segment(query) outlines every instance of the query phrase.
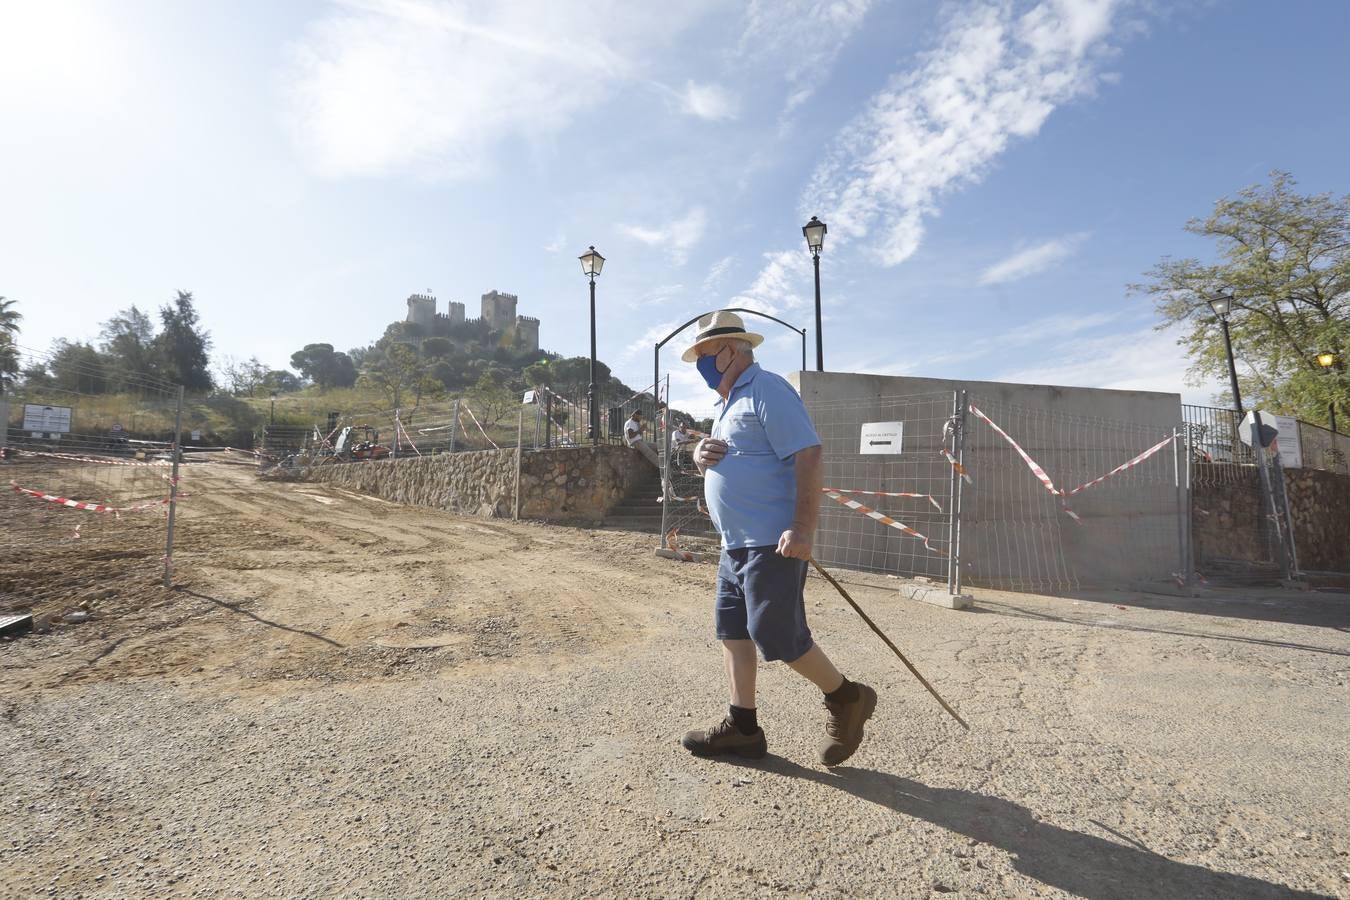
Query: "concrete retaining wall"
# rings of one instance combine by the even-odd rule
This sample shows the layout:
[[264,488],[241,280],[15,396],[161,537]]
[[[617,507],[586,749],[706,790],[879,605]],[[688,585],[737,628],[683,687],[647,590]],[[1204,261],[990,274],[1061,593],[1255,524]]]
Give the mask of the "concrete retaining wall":
[[[815,421],[825,447],[826,483],[848,489],[932,493],[948,510],[951,469],[938,453],[944,442],[942,426],[953,410],[953,392],[963,389],[1047,471],[1057,486],[1071,488],[1101,475],[1172,433],[1182,419],[1178,394],[855,374],[802,372],[791,375]],[[970,583],[1017,589],[1058,590],[1083,585],[1111,587],[1166,580],[1179,568],[1183,497],[1176,485],[1172,448],[1074,498],[1075,522],[1062,513],[1060,500],[1046,490],[1006,442],[986,424],[970,416],[965,457],[975,484],[964,489],[961,526],[963,571]],[[913,540],[826,502],[821,519],[827,533],[822,561],[891,573],[945,577],[946,557],[925,550]],[[945,549],[948,516],[919,501],[866,501],[904,521]],[[859,445],[862,422],[904,421],[903,453],[893,456],[862,456]]]
[[[317,467],[306,472],[307,480],[329,483],[395,502],[448,510],[482,517],[511,518],[515,504],[516,454],[515,449],[467,452]],[[651,468],[635,451],[625,446],[591,447],[524,451],[521,468],[521,517],[560,523],[599,523],[610,510],[624,498],[639,480],[651,477]]]

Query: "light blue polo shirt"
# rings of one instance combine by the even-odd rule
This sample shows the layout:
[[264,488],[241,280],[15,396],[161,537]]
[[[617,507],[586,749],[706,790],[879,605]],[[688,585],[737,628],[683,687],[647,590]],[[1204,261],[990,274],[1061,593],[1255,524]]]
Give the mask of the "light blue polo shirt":
[[711,436],[729,444],[726,456],[705,473],[705,499],[713,522],[722,536],[722,546],[728,549],[776,545],[782,533],[790,528],[796,504],[795,453],[821,443],[801,398],[786,380],[754,363],[740,375],[726,401],[719,400]]

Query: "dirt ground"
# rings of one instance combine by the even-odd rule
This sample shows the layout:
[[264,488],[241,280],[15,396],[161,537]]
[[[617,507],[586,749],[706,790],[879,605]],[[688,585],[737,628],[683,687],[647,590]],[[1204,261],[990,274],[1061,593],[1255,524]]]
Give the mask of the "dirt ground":
[[679,736],[725,711],[720,652],[710,632],[713,567],[654,558],[649,536],[460,518],[315,485],[259,482],[246,466],[191,465],[178,540],[179,590],[158,588],[152,555],[81,623],[0,643],[0,896],[936,896],[1235,897],[1350,896],[1350,594],[1212,590],[1198,600],[1127,594],[1074,599],[977,591],[975,611],[952,612],[898,598],[893,580],[847,574],[848,588],[973,726],[968,734],[953,723],[822,580],[811,579],[806,599],[817,639],[849,675],[877,687],[881,702],[862,749],[845,767],[827,771],[813,757],[825,717],[817,693],[780,664],[761,669],[760,713],[771,755],[758,764],[697,760],[678,747]]

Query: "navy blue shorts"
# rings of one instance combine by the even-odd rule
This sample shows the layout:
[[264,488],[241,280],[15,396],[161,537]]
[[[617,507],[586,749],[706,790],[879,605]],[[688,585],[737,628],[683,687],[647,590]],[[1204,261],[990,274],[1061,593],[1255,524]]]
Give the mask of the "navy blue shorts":
[[765,661],[795,661],[813,646],[812,636],[806,622],[803,594],[807,571],[807,561],[779,556],[774,546],[723,549],[719,564],[715,612],[716,635],[719,640],[753,640]]

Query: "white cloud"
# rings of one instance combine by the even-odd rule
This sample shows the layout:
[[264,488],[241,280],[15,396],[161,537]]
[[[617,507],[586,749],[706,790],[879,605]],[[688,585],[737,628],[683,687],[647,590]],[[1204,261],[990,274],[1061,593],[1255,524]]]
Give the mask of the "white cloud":
[[1013,382],[1181,393],[1184,402],[1206,404],[1221,388],[1217,383],[1189,387],[1186,382],[1189,363],[1173,332],[1146,328],[1086,338],[1079,337],[1046,345],[1038,355],[1045,362],[1002,370],[994,376],[994,380]]
[[795,309],[805,305],[809,301],[805,291],[810,290],[811,269],[810,258],[804,250],[768,252],[764,255],[766,262],[751,286],[729,300],[727,306],[741,306],[776,315],[786,309]]
[[710,84],[698,84],[690,80],[681,95],[681,109],[686,113],[705,120],[714,121],[736,119],[739,113],[739,99],[720,85]]
[[704,295],[710,295],[716,293],[728,270],[735,261],[734,256],[726,256],[719,260],[711,266],[703,282],[702,288]]
[[871,246],[882,265],[896,265],[911,256],[922,242],[925,218],[937,214],[943,193],[979,180],[1012,140],[1034,136],[1054,108],[1091,92],[1097,83],[1097,61],[1103,54],[1117,0],[1045,0],[1018,16],[1007,3],[976,3],[950,16],[936,48],[925,55],[916,69],[901,76],[871,99],[865,112],[839,135],[826,161],[818,168],[803,199],[802,212],[823,212],[833,237],[873,238]]
[[1052,239],[1017,252],[989,266],[980,276],[979,283],[986,286],[1011,282],[1042,272],[1071,256],[1088,237],[1087,233],[1076,233]]
[[544,251],[552,254],[560,253],[565,248],[567,241],[565,233],[559,232],[556,236],[553,241],[543,247]]
[[787,90],[784,111],[789,113],[807,101],[823,81],[847,41],[860,26],[872,0],[751,0],[746,11],[746,26],[739,43],[738,54],[748,61],[761,64],[771,61],[782,67]]
[[677,265],[683,265],[687,260],[689,251],[700,242],[707,228],[707,213],[703,207],[693,207],[682,217],[665,226],[652,227],[635,225],[620,224],[616,227],[620,233],[649,246],[663,248]]
[[[406,172],[433,178],[462,177],[484,168],[498,143],[509,138],[534,139],[561,131],[581,110],[592,109],[626,81],[639,77],[639,64],[699,16],[705,3],[677,4],[657,16],[633,16],[619,0],[513,0],[509,4],[488,0],[347,0],[327,10],[292,47],[286,77],[288,122],[302,154],[319,174],[327,176],[375,176]],[[585,23],[604,22],[603,41]]]

